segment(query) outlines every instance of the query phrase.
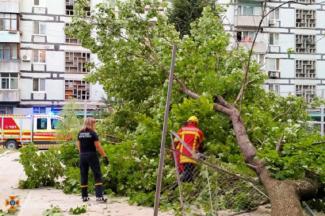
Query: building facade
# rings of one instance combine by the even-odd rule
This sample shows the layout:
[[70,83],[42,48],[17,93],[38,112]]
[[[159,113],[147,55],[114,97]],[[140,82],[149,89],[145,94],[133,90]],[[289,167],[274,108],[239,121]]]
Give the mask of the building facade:
[[[95,110],[99,108],[103,105],[103,100],[106,96],[102,87],[98,84],[90,84],[84,81],[85,77],[89,72],[86,66],[88,62],[96,61],[96,56],[92,54],[86,49],[82,47],[77,39],[71,38],[65,35],[64,29],[69,23],[73,14],[74,0],[0,0],[0,75],[1,79],[0,98],[0,113],[11,114],[56,113],[61,110],[64,105],[70,101],[73,100],[90,110]],[[90,7],[97,3],[93,1]]]
[[[279,0],[268,0],[265,5],[264,0],[218,0],[217,3],[225,6],[225,13],[223,19],[225,28],[231,35],[231,41],[232,47],[242,46],[247,48],[251,47],[260,22],[262,23],[261,30],[258,34],[254,48],[254,58],[262,65],[262,69],[267,73],[268,79],[264,85],[267,90],[273,91],[282,96],[295,95],[304,97],[307,102],[311,102],[314,97],[325,98],[325,0],[296,0],[297,3],[284,3],[289,1]],[[262,18],[265,13],[269,13],[262,22]],[[282,4],[281,8],[275,9]]]

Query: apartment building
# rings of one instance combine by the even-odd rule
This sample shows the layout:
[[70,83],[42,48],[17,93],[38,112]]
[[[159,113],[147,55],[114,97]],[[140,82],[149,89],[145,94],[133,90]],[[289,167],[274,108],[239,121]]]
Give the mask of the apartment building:
[[[10,114],[57,113],[61,110],[63,106],[71,100],[75,100],[81,107],[85,107],[89,110],[96,110],[103,106],[103,98],[106,97],[102,87],[98,84],[90,84],[84,81],[84,78],[89,72],[86,66],[88,62],[96,61],[96,56],[92,54],[86,49],[82,47],[77,39],[71,38],[64,34],[64,29],[69,23],[73,14],[74,0],[0,0],[0,75],[1,79],[0,98],[0,113]],[[97,2],[92,0],[90,7],[94,6]]]
[[[296,0],[297,3],[292,3],[283,4],[288,1],[280,0],[270,0],[266,2],[266,10],[263,9],[265,4],[263,0],[218,0],[217,2],[225,6],[224,22],[225,28],[232,36],[232,47],[242,46],[250,49],[263,14],[271,12],[262,22],[261,30],[258,34],[254,50],[254,56],[260,63],[263,69],[267,74],[269,79],[265,82],[265,88],[275,92],[283,96],[294,95],[304,97],[307,102],[311,102],[316,97],[325,98],[325,0]],[[280,8],[274,9],[281,5],[284,4]],[[308,4],[309,5],[296,4],[298,3]]]

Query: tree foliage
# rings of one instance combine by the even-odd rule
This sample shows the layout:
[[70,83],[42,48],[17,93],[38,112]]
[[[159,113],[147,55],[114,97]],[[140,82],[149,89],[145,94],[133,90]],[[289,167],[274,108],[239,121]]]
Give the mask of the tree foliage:
[[63,176],[63,167],[58,157],[59,153],[56,149],[50,149],[47,151],[38,153],[37,147],[31,144],[23,148],[19,151],[21,152],[19,161],[23,165],[24,169],[27,179],[25,180],[20,180],[19,185],[20,188],[34,188],[50,186],[55,186],[59,178]]
[[168,13],[169,21],[174,24],[177,31],[180,32],[181,38],[185,35],[189,35],[191,30],[191,23],[201,16],[204,7],[208,6],[209,5],[214,6],[215,3],[213,1],[199,0],[173,0],[171,8]]
[[[118,126],[115,132],[127,134],[124,138],[128,140],[119,146],[119,152],[112,152],[112,158],[121,159],[113,154],[127,155],[136,160],[145,161],[147,157],[156,160],[159,149],[159,143],[167,86],[167,81],[172,45],[176,44],[178,48],[175,72],[176,80],[180,80],[202,97],[198,100],[189,99],[179,91],[180,85],[175,81],[169,127],[175,130],[191,115],[197,115],[200,120],[200,126],[206,135],[205,145],[206,153],[225,163],[231,163],[235,170],[242,170],[250,175],[246,168],[235,139],[234,133],[230,122],[223,114],[215,113],[213,109],[214,96],[221,95],[229,102],[234,102],[241,86],[244,66],[248,58],[248,53],[241,49],[229,50],[229,35],[224,31],[220,15],[222,8],[217,6],[213,9],[209,7],[204,8],[200,18],[191,23],[190,34],[180,38],[180,34],[161,11],[167,4],[152,0],[130,0],[116,3],[114,7],[105,3],[99,4],[91,17],[86,17],[83,11],[85,1],[81,0],[76,8],[76,14],[67,32],[80,40],[84,46],[96,54],[102,64],[94,66],[88,80],[101,83],[109,95],[120,99],[122,103],[110,121],[113,125],[108,126],[108,130],[113,131],[114,125]],[[316,141],[325,140],[309,128],[305,101],[296,97],[280,97],[264,91],[262,87],[265,77],[256,62],[252,62],[247,88],[240,109],[249,137],[258,150],[258,156],[264,160],[275,177],[281,179],[297,179],[305,177],[309,172],[316,174],[324,182],[325,172],[324,145],[315,145]],[[149,191],[133,188],[131,176],[123,180],[116,178],[119,174],[111,170],[110,179],[115,179],[117,185],[119,181],[125,182],[130,191]],[[139,170],[144,166],[126,167],[119,170],[133,170]],[[277,145],[282,145],[283,151],[276,151]],[[148,169],[154,175],[155,169]],[[137,150],[136,157],[131,156]],[[132,124],[127,123],[132,119]],[[115,192],[121,191],[115,188]]]

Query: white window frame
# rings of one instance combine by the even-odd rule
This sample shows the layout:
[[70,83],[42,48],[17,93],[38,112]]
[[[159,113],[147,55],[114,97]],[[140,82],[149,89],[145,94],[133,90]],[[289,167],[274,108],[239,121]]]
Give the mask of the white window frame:
[[[238,5],[238,15],[241,16],[262,16],[262,6],[257,5],[259,4],[254,5],[256,4],[242,4]],[[247,13],[248,8],[250,10],[252,10],[252,13]]]
[[18,24],[17,26],[18,19],[18,16],[16,14],[12,14],[4,13],[2,14],[0,14],[0,18],[1,26],[0,31],[17,31]]
[[[269,36],[269,44],[273,46],[279,46],[279,33],[270,33]],[[272,44],[271,42],[272,40]]]
[[[33,78],[32,87],[33,92],[45,92],[45,86],[46,84],[45,79],[39,78]],[[35,81],[39,82],[38,83],[37,86],[37,88],[35,91],[34,86]]]
[[270,71],[280,71],[280,59],[278,58],[268,58],[267,61],[267,70]]
[[[0,76],[0,89],[3,90],[15,90],[19,89],[19,83],[18,74],[14,73],[1,73]],[[8,88],[2,88],[2,84],[3,80],[7,80],[6,81],[8,85]],[[14,80],[16,83],[16,88],[14,88],[12,87]],[[7,77],[3,77],[3,74],[8,74],[8,76]]]
[[[34,50],[33,51],[33,63],[41,64],[45,64],[46,62],[46,50],[36,49]],[[39,61],[42,59],[41,54],[42,56],[42,52],[44,52],[44,61]],[[35,57],[36,55],[36,59]],[[36,53],[38,54],[35,54]]]
[[[269,18],[271,20],[273,20],[278,21],[280,18],[280,13],[279,9],[280,8],[276,9],[272,12],[270,13]],[[270,8],[270,10],[272,10],[275,8]]]
[[269,91],[272,92],[277,93],[275,94],[280,94],[280,85],[278,84],[269,84],[268,88],[269,86]]
[[38,21],[34,21],[34,35],[46,35],[47,30],[47,26],[45,22]]

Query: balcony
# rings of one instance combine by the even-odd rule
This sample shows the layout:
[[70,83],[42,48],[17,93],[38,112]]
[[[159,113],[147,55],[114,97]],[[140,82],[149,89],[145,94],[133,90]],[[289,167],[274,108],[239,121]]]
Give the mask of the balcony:
[[279,45],[269,45],[268,48],[268,52],[273,53],[279,53],[281,50]]
[[20,101],[20,97],[19,90],[17,89],[0,89],[0,102],[18,102]]
[[[236,26],[247,27],[258,27],[260,22],[262,18],[262,16],[260,15],[253,15],[249,16],[241,15],[237,15],[235,20],[235,24]],[[266,23],[265,19],[262,24],[262,26],[266,26],[267,21]]]
[[44,92],[32,92],[31,95],[31,99],[34,100],[46,100],[46,93]]
[[[254,47],[253,50],[254,52],[259,53],[265,53],[267,51],[267,47],[268,47],[266,43],[264,42],[256,42]],[[242,42],[244,41],[240,42],[239,41],[239,46],[242,47],[243,47],[248,50],[251,49],[252,43],[252,41]]]
[[0,31],[0,43],[20,43],[20,32],[18,31]]
[[9,61],[4,60],[2,61],[0,61],[0,72],[14,72],[18,73],[20,70],[19,60],[7,60]]
[[0,12],[11,13],[19,13],[19,0],[9,0],[3,1],[4,0],[0,1]]

